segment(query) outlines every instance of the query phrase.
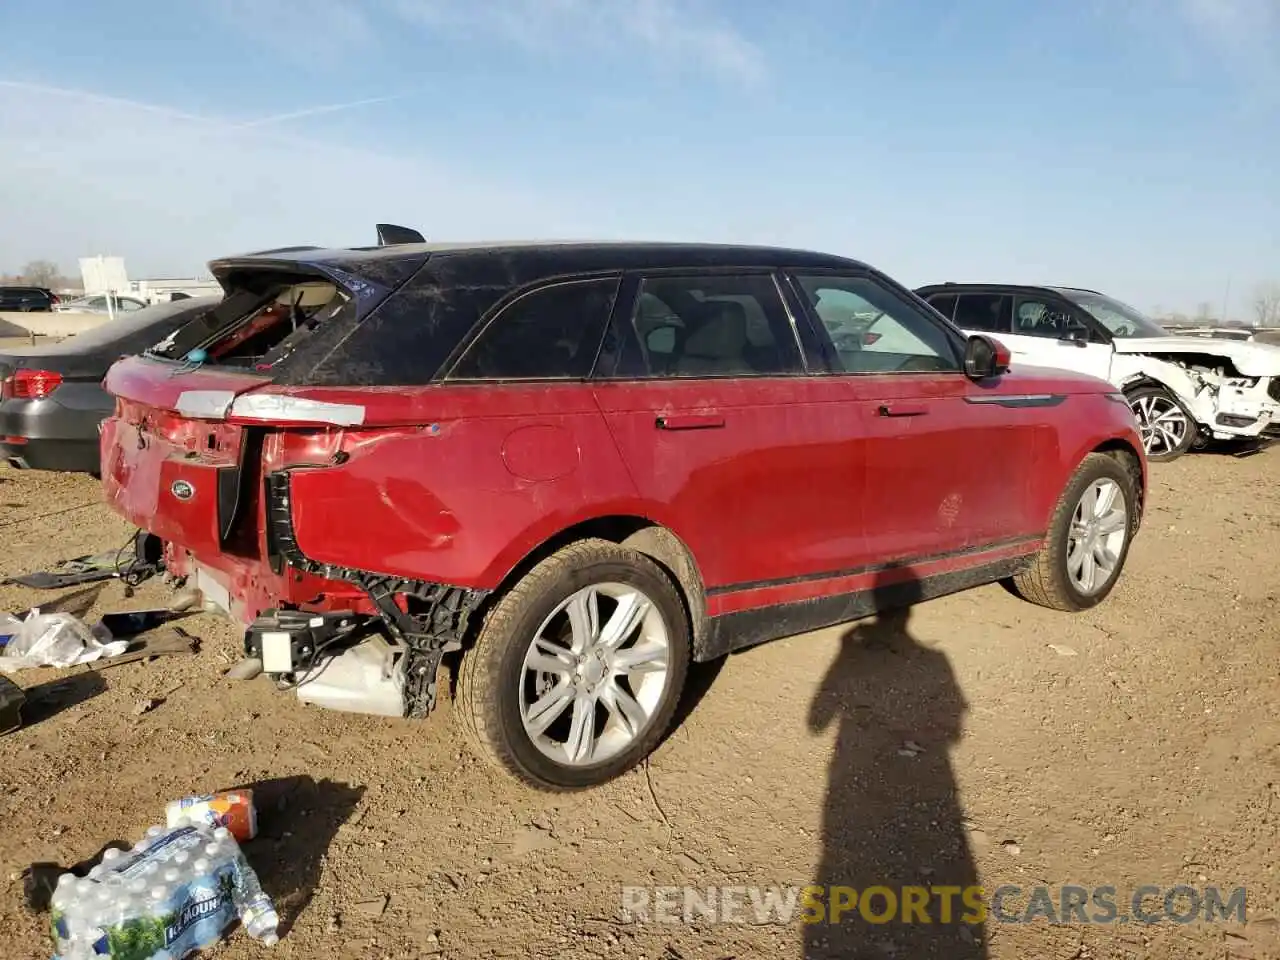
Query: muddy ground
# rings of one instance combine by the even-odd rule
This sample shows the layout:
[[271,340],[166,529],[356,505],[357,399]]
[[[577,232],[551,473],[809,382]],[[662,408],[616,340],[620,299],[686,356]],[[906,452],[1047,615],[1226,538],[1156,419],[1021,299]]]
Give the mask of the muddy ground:
[[[820,956],[1054,958],[1280,957],[1275,919],[1280,898],[1280,722],[1277,680],[1280,640],[1280,448],[1246,459],[1204,453],[1154,467],[1150,511],[1120,587],[1100,609],[1074,617],[1035,608],[993,586],[918,606],[900,629],[824,632],[760,647],[700,674],[688,717],[643,769],[595,792],[559,798],[529,792],[471,757],[454,731],[449,701],[425,723],[353,717],[305,707],[261,678],[237,684],[222,677],[239,644],[231,626],[206,614],[184,624],[204,642],[199,655],[120,666],[101,672],[30,670],[19,677],[34,699],[33,725],[0,739],[0,958],[49,957],[44,920],[23,908],[20,871],[32,861],[75,863],[114,839],[136,839],[171,799],[187,793],[257,783],[263,800],[263,836],[247,849],[285,917],[287,933],[272,954],[283,958],[570,957],[731,958]],[[1066,925],[989,923],[974,936],[918,926],[620,922],[622,885],[772,885],[972,882],[986,884],[1115,885],[1121,901],[1139,884],[1247,887],[1248,923]],[[26,571],[125,542],[131,531],[100,507],[92,479],[0,470],[0,575]],[[126,600],[122,584],[50,594],[0,586],[0,610],[51,603],[89,612],[154,605],[168,594],[157,579]],[[229,960],[270,955],[239,932],[212,954]]]

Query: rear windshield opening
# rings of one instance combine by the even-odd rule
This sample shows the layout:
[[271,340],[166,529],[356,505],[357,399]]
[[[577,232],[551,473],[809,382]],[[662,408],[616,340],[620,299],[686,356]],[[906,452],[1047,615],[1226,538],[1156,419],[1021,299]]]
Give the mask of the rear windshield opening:
[[189,359],[193,350],[204,350],[203,364],[267,370],[291,352],[320,325],[343,311],[351,301],[350,294],[329,280],[285,274],[256,272],[252,275],[228,278],[229,295],[218,307],[183,327],[150,351],[152,355],[175,360]]

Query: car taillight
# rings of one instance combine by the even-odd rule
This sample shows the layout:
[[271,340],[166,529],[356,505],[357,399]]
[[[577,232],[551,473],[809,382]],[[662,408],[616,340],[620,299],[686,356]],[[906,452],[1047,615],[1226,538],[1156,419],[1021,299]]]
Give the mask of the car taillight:
[[24,370],[18,371],[4,381],[3,398],[26,399],[37,399],[48,397],[62,384],[62,375],[56,372],[41,370]]

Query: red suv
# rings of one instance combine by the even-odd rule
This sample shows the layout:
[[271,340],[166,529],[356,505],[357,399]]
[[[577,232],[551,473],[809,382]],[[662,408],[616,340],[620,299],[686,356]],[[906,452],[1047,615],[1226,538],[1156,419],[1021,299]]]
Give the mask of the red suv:
[[968,338],[901,285],[858,261],[806,251],[717,245],[544,243],[469,246],[401,243],[354,249],[287,248],[211,263],[227,296],[142,356],[117,361],[104,381],[117,403],[101,434],[106,498],[119,513],[167,542],[167,570],[246,625],[246,654],[305,702],[395,716],[423,716],[433,707],[442,655],[460,650],[455,706],[482,752],[530,784],[553,790],[596,785],[640,763],[671,724],[689,663],[984,583],[1003,580],[1032,602],[1071,612],[1097,605],[1115,585],[1142,512],[1147,473],[1138,429],[1124,397],[1105,381],[1059,371],[1008,372],[1005,348],[982,336]]

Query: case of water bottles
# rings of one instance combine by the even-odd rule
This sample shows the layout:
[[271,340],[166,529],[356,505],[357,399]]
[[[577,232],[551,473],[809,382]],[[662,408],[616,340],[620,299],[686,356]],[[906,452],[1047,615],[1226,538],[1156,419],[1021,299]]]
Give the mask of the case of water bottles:
[[226,828],[185,821],[173,828],[153,826],[130,852],[110,848],[85,878],[67,872],[60,877],[51,902],[55,960],[178,960],[217,943],[238,919],[250,936],[269,946],[277,942],[277,913],[234,838]]

